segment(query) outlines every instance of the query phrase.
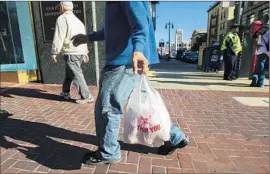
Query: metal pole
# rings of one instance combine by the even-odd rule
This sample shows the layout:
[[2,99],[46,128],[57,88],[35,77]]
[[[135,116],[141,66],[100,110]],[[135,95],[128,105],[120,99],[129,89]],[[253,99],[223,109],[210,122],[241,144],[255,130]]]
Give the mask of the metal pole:
[[[236,1],[235,4],[235,14],[234,18],[235,16],[235,20],[234,22],[239,25],[240,25],[241,21],[241,10],[242,2],[240,1]],[[237,56],[237,67],[236,74],[236,78],[238,78],[240,69],[241,60],[241,56]],[[241,38],[242,34],[239,33],[237,34],[240,34],[240,38],[243,39]],[[240,32],[242,32],[241,29]]]
[[[95,61],[96,75],[96,79],[97,87],[99,87],[100,70],[99,65],[99,61],[98,48],[98,44],[95,40],[94,45],[94,55]],[[93,30],[94,32],[97,31],[97,27],[96,12],[96,6],[95,1],[93,1],[91,2],[92,6],[92,14]]]
[[169,59],[170,57],[170,50],[171,52],[170,47],[170,30],[171,24],[169,20]]
[[240,25],[241,14],[241,10],[242,2],[240,1],[236,1],[235,4],[235,23]]

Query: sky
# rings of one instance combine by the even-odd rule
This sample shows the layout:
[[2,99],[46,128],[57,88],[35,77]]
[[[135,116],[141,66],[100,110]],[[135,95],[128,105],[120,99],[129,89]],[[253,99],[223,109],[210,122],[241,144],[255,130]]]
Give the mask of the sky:
[[175,30],[178,29],[183,29],[183,40],[188,40],[191,38],[192,34],[195,29],[207,29],[207,21],[208,15],[207,11],[209,8],[209,6],[214,4],[214,2],[213,1],[207,2],[178,2],[169,2],[159,1],[159,4],[157,4],[156,9],[156,17],[157,15],[156,24],[156,42],[158,45],[159,40],[164,39],[166,43],[168,40],[168,29],[165,29],[165,24],[169,22],[169,21],[173,22],[174,26],[174,29],[171,29],[171,43],[175,43]]

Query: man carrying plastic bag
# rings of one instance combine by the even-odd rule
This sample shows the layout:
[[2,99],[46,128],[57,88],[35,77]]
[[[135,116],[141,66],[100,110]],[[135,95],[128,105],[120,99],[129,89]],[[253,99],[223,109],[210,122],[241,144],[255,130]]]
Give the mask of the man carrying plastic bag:
[[[171,124],[170,116],[162,99],[158,92],[150,87],[149,82],[145,75],[141,75],[140,81],[137,87],[133,91],[128,102],[126,110],[124,114],[124,142],[134,144],[142,144],[148,146],[160,146],[165,142],[170,140]],[[163,153],[167,153],[167,149],[160,152]],[[187,141],[184,141],[182,145],[186,145]]]
[[[105,25],[104,29],[89,35],[78,35],[73,38],[73,44],[78,45],[84,43],[88,40],[92,41],[105,40],[106,49],[105,53],[106,65],[101,75],[99,93],[95,107],[95,123],[99,149],[93,153],[89,153],[84,156],[83,162],[87,164],[108,164],[119,163],[121,159],[120,145],[118,141],[121,118],[124,112],[124,107],[130,95],[140,80],[138,73],[138,68],[142,68],[139,74],[147,74],[148,69],[148,65],[159,63],[159,59],[156,49],[155,39],[149,2],[128,1],[114,2],[106,2],[105,21]],[[169,154],[178,148],[188,145],[188,140],[179,127],[171,124],[169,142],[159,148],[159,154]]]

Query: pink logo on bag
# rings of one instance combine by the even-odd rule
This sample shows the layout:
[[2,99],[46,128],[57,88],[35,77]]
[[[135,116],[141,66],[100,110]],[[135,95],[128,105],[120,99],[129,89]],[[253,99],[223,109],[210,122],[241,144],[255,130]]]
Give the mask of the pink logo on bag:
[[145,126],[149,124],[149,119],[147,118],[145,118],[142,116],[139,117],[140,121],[140,125],[143,127],[147,127]]
[[145,118],[142,116],[138,117],[140,122],[141,123],[137,126],[137,130],[145,133],[146,132],[154,132],[160,130],[160,124],[156,125],[153,125],[155,126],[149,128],[150,124],[149,122],[151,117],[153,116],[149,115],[149,118]]

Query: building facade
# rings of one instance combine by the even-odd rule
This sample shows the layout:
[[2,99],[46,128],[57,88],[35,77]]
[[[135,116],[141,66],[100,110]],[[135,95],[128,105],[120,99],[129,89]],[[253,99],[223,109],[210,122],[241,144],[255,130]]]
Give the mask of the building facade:
[[258,19],[262,19],[263,15],[265,14],[269,14],[269,2],[267,1],[243,1],[242,4],[241,24],[244,25],[250,25],[254,20]]
[[208,10],[208,16],[207,33],[208,33],[207,38],[207,45],[210,45],[217,41],[218,32],[218,26],[220,10],[221,2],[215,2]]
[[183,29],[177,29],[175,35],[175,49],[177,50],[181,48],[181,45],[183,41]]
[[[21,82],[26,83],[32,81],[38,81],[50,84],[62,84],[65,75],[64,73],[65,65],[64,60],[59,56],[57,65],[51,62],[51,49],[54,30],[56,20],[59,15],[59,9],[55,8],[59,1],[19,1],[0,1],[0,53],[1,57],[0,62],[0,69],[1,82]],[[91,33],[104,27],[104,12],[105,2],[94,2],[74,1],[74,14],[86,25],[87,33]],[[96,43],[88,43],[89,51],[89,63],[82,65],[87,84],[90,85],[98,85],[100,68],[101,70],[104,65],[104,47],[103,42]],[[97,16],[99,17],[97,21]]]
[[208,22],[207,33],[208,31],[207,40],[207,45],[211,45],[216,42],[221,43],[225,35],[229,30],[230,26],[234,23],[234,18],[235,2],[233,1],[217,1],[219,2],[215,2],[208,10]]
[[176,57],[177,52],[176,45],[175,44],[171,44],[171,52],[170,50],[171,54],[170,56],[172,57]]
[[207,42],[207,30],[203,29],[199,30],[194,30],[192,35],[191,42],[191,49],[195,51],[198,51],[200,46],[205,45]]
[[188,41],[182,41],[180,49],[184,49],[189,50],[191,49],[191,40],[186,40]]
[[217,36],[216,41],[222,44],[223,39],[228,32],[231,26],[234,22],[234,17],[235,3],[234,1],[230,1],[225,3],[227,3],[228,4],[224,4],[225,2],[223,2],[219,11],[219,18],[218,23]]

